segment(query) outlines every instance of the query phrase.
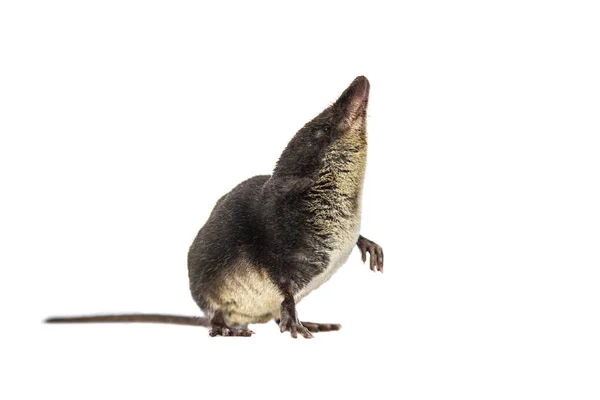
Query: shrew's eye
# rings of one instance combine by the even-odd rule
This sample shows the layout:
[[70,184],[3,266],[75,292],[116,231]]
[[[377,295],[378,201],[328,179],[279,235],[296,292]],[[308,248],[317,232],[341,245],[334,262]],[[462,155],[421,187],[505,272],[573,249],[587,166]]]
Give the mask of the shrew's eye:
[[319,125],[314,127],[312,131],[314,136],[312,137],[317,138],[322,138],[329,134],[331,131],[331,126],[327,125]]

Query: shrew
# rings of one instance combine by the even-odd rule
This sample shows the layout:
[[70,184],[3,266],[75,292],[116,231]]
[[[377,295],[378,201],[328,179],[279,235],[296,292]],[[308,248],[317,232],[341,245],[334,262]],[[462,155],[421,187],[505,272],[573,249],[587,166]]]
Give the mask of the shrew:
[[265,322],[275,319],[282,332],[289,331],[292,337],[312,337],[311,332],[338,330],[341,325],[299,322],[295,306],[301,299],[329,279],[346,262],[355,244],[361,250],[363,261],[370,255],[370,266],[373,271],[383,271],[383,252],[380,246],[360,235],[361,201],[367,154],[366,114],[370,87],[368,80],[361,75],[345,90],[338,100],[299,130],[282,153],[272,174],[250,178],[219,199],[205,225],[201,228],[188,253],[189,280],[192,296],[206,317],[187,317],[151,314],[113,315],[50,318],[46,322],[158,322],[210,326],[210,336],[249,336],[254,333],[248,329],[248,324]]

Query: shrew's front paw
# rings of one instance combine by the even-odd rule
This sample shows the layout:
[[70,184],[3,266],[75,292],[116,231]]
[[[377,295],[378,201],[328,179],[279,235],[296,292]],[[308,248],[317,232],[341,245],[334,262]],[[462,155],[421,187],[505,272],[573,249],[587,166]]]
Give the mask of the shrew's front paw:
[[363,237],[364,236],[359,236],[357,243],[362,255],[362,261],[366,263],[367,253],[369,253],[370,263],[370,268],[373,272],[377,271],[383,272],[383,267],[384,259],[383,250],[381,246],[370,240]]

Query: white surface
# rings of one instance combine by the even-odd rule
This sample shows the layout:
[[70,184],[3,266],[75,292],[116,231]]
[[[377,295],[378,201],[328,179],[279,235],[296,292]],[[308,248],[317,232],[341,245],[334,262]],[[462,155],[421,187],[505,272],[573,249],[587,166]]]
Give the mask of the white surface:
[[[294,6],[184,2],[3,2],[0,7],[0,171],[2,182],[0,215],[1,399],[242,398],[575,399],[599,399],[600,146],[599,13],[593,2],[413,2],[392,7],[349,3]],[[117,312],[197,313],[187,289],[186,250],[219,196],[250,175],[269,173],[282,149],[298,128],[331,102],[360,73],[371,79],[369,162],[364,193],[363,234],[384,246],[386,273],[377,275],[361,264],[358,250],[331,281],[302,301],[298,311],[303,319],[344,324],[340,333],[320,334],[314,341],[294,340],[278,333],[274,323],[254,327],[258,335],[249,339],[210,339],[202,328],[146,325],[44,326],[39,322],[48,315]]]

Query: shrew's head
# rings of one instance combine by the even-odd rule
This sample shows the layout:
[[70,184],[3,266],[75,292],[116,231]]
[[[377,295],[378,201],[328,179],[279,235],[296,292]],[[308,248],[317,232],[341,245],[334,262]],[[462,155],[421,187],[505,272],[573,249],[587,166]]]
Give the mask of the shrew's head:
[[370,85],[366,77],[358,76],[342,94],[337,101],[300,129],[289,143],[280,158],[274,172],[274,176],[290,176],[303,177],[312,175],[322,168],[327,159],[328,152],[357,152],[366,153],[367,142],[366,117]]

